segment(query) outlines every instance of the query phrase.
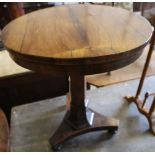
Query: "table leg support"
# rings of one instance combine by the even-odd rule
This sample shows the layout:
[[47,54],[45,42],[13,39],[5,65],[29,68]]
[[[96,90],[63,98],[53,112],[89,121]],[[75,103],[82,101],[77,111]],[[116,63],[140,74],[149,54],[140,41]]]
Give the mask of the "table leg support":
[[64,118],[60,126],[51,138],[50,141],[50,143],[52,147],[54,150],[58,149],[61,144],[67,140],[68,140],[73,137],[89,132],[100,130],[107,130],[111,133],[115,133],[113,132],[118,129],[118,124],[119,124],[118,120],[112,118],[108,118],[99,114],[94,111],[90,109],[85,107],[85,88],[84,83],[85,85],[84,76],[79,74],[74,74],[72,75],[71,76],[71,104],[69,109],[66,113]]
[[[152,134],[155,136],[155,115],[154,115],[151,113],[150,112],[151,108],[150,110],[144,107],[143,105],[144,105],[143,101],[138,98],[131,96],[126,96],[125,98],[128,102],[129,103],[134,103],[137,107],[138,111],[143,115],[144,115],[145,118],[146,116],[146,120],[147,118],[149,124],[149,128]],[[155,108],[155,100],[154,100],[152,105],[151,107]]]

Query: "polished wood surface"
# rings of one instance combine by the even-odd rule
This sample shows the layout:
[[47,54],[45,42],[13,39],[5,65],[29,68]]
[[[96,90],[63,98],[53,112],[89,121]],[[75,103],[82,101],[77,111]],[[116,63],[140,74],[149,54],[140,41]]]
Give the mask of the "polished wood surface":
[[17,19],[12,22],[5,27],[3,31],[2,38],[4,45],[10,50],[23,55],[30,55],[41,58],[47,58],[54,63],[58,61],[63,64],[67,61],[71,60],[72,64],[75,64],[74,60],[81,59],[82,57],[81,63],[97,63],[97,61],[93,62],[89,62],[89,58],[98,58],[114,54],[123,54],[128,51],[138,48],[142,46],[148,42],[151,36],[152,32],[150,25],[143,17],[137,15],[133,15],[133,13],[119,8],[86,4],[81,5],[72,5],[62,6],[51,8],[45,9],[28,14]]
[[136,60],[142,53],[142,49],[146,46],[150,39],[152,34],[152,30],[151,26],[147,20],[128,11],[118,8],[86,4],[81,5],[69,5],[45,9],[28,14],[15,20],[5,27],[2,33],[2,40],[10,55],[15,62],[24,67],[39,72],[53,74],[70,75],[70,89],[71,99],[66,103],[70,103],[64,119],[62,123],[50,140],[53,149],[57,150],[60,144],[74,136],[87,132],[99,130],[107,130],[111,133],[118,129],[119,121],[115,119],[100,116],[95,112],[87,108],[85,97],[85,80],[84,76],[88,74],[94,74],[102,72],[106,72],[126,66]]

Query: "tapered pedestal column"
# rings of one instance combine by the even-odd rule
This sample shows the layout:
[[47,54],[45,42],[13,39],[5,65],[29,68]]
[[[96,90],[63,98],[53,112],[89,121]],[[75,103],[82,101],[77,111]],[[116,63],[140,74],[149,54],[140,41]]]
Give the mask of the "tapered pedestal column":
[[62,143],[67,140],[78,135],[80,135],[88,132],[100,130],[107,130],[112,133],[114,133],[114,131],[118,129],[118,124],[119,124],[118,120],[112,118],[108,118],[97,113],[90,109],[86,107],[84,102],[85,100],[85,88],[84,83],[85,85],[84,76],[77,73],[71,75],[71,102],[69,110],[67,111],[63,120],[61,124],[57,130],[52,137],[51,136],[50,143],[51,145],[54,150],[57,150]]

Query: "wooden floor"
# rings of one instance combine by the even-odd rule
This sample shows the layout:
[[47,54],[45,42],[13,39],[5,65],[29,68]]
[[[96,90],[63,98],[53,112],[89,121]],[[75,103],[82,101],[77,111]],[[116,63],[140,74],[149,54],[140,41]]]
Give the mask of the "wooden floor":
[[[91,75],[86,77],[86,80],[88,83],[97,87],[100,87],[117,83],[140,78],[142,71],[146,58],[148,50],[148,45],[144,50],[143,54],[142,55],[138,60],[131,64],[121,69],[114,71],[112,71],[110,76],[105,73],[101,74]],[[155,73],[155,51],[152,56],[150,64],[148,70],[147,76],[154,75]]]

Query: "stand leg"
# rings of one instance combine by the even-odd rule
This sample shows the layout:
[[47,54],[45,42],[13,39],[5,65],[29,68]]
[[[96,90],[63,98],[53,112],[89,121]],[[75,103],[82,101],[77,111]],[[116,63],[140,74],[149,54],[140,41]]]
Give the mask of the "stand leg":
[[100,130],[109,130],[112,134],[112,131],[114,131],[118,129],[118,120],[110,118],[108,118],[97,113],[92,110],[85,107],[84,98],[85,100],[85,88],[84,83],[85,85],[84,76],[77,73],[78,74],[72,74],[71,77],[71,103],[70,107],[65,116],[60,126],[51,138],[50,141],[52,148],[59,148],[60,145],[65,141],[71,138],[88,132]]
[[134,102],[136,105],[138,109],[138,111],[146,117],[149,123],[150,130],[153,134],[154,136],[155,134],[155,117],[153,116],[152,115],[152,111],[154,110],[154,106],[151,110],[151,112],[149,112],[149,110],[143,107],[144,103],[139,99],[139,94],[140,96],[141,90],[144,82],[144,78],[145,79],[148,68],[150,62],[154,47],[155,35],[155,31],[154,31],[152,36],[149,50],[146,60],[143,70],[139,84],[136,94],[136,96],[135,97],[131,96],[126,96],[125,98],[129,103]]
[[146,60],[143,71],[141,77],[139,85],[137,91],[135,98],[138,98],[140,94],[144,81],[144,79],[145,79],[148,68],[150,62],[154,47],[155,33],[155,32],[154,30],[153,35],[151,39],[150,46],[147,58],[146,59]]

